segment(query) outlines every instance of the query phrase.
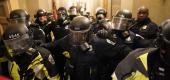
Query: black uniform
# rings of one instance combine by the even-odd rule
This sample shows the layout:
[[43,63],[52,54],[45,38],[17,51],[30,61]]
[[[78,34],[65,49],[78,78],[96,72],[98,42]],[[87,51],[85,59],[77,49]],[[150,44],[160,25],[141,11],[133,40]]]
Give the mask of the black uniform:
[[37,9],[37,13],[33,16],[36,18],[34,22],[34,23],[29,26],[30,34],[32,34],[32,37],[35,43],[35,45],[40,45],[41,43],[45,43],[53,41],[52,40],[52,36],[51,36],[49,31],[48,33],[46,28],[50,26],[48,25],[51,24],[51,21],[48,21],[47,18],[47,12],[43,9],[39,9],[38,11]]
[[66,20],[68,16],[66,8],[62,7],[60,7],[57,12],[58,19],[55,21],[53,21],[51,25],[48,25],[50,26],[46,28],[47,32],[48,32],[52,31],[54,35],[55,40],[58,40],[62,38],[68,34],[68,27],[69,21]]
[[[27,13],[28,12],[22,9],[14,9],[16,10],[12,10],[10,13],[10,14],[9,18],[6,19],[10,22],[8,23],[16,23],[14,24],[19,23],[23,23],[27,26],[31,25],[30,24],[30,20],[29,22],[30,15]],[[1,63],[2,69],[4,71],[1,71],[2,75],[9,76],[8,65],[8,61],[7,60],[9,59],[6,59],[10,56],[6,54],[8,54],[8,53],[5,45],[1,37],[0,44],[0,58],[1,58],[0,62],[3,62]]]
[[48,32],[52,31],[54,35],[55,40],[58,40],[62,38],[68,34],[68,26],[69,22],[66,21],[68,20],[62,21],[58,20],[53,22],[51,23],[53,24],[48,25],[50,26],[46,28],[47,32]]
[[0,63],[0,74],[5,76],[9,76],[8,70],[8,66],[7,68],[8,64],[6,56],[7,51],[3,42],[3,40],[0,40],[0,60],[1,58]]
[[29,80],[32,79],[51,79],[53,78],[58,79],[57,75],[58,71],[56,70],[55,63],[51,54],[49,51],[43,48],[32,48],[32,40],[29,35],[28,33],[28,29],[25,24],[21,23],[10,24],[8,25],[6,30],[4,34],[3,35],[3,41],[5,45],[6,48],[8,48],[8,54],[5,55],[9,55],[8,59],[10,64],[8,68],[9,68],[10,72],[10,76],[14,79],[20,80],[21,79]]
[[155,39],[158,31],[158,26],[148,18],[146,19],[145,20],[141,22],[137,21],[135,22],[133,28],[132,26],[130,30],[133,32],[138,34],[142,36],[146,39]]
[[[42,23],[38,21],[30,25],[29,29],[32,34],[33,40],[39,40],[45,43],[53,41],[52,40],[51,36],[50,33],[49,31],[48,33],[46,28],[49,27],[50,23],[51,25],[51,22],[47,22],[47,21],[43,23]],[[40,35],[37,35],[38,34]]]
[[94,34],[96,34],[99,30],[106,29],[107,30],[111,28],[111,22],[109,20],[103,19],[105,20],[97,21],[93,22],[92,25],[92,29],[91,29]]
[[[135,50],[130,53],[125,59],[120,62],[115,71],[113,75],[112,74],[113,79],[117,79],[120,80],[128,78],[136,80],[140,79],[159,80],[168,80],[170,75],[169,76],[170,70],[170,54],[169,56],[170,44],[169,40],[170,32],[170,20],[165,20],[161,25],[159,35],[156,40],[158,44],[158,48],[140,49]],[[127,65],[126,67],[124,66]]]
[[148,55],[148,69],[149,79],[152,80],[169,80],[169,79],[170,73],[169,75],[170,71],[170,67],[169,69],[170,65],[166,64],[162,58],[161,59],[160,53],[160,49],[157,50],[149,54]]
[[71,44],[70,43],[69,36],[67,36],[62,39],[53,43],[50,45],[46,46],[54,52],[58,52],[54,54],[55,56],[55,58],[61,58],[58,56],[61,56],[62,52],[67,51],[70,53],[70,58],[67,59],[66,63],[66,67],[68,68],[66,72],[70,72],[71,76],[71,80],[111,80],[111,78],[110,76],[116,67],[119,62],[131,51],[131,49],[125,45],[121,44],[117,44],[109,40],[101,39],[96,36],[95,38],[94,36],[92,41],[88,43],[91,47],[89,50],[85,51],[81,50],[81,48],[80,47],[76,47]]
[[[90,30],[90,22],[88,18],[82,16],[76,17],[75,17],[69,26],[70,34],[59,40],[49,44],[43,45],[48,48],[52,51],[55,56],[56,62],[61,63],[65,61],[63,60],[64,61],[58,60],[63,54],[67,57],[65,58],[67,58],[65,67],[66,71],[70,77],[71,80],[106,80],[111,79],[110,74],[111,76],[111,73],[114,69],[120,60],[124,58],[128,53],[131,49],[125,45],[115,43],[107,39],[101,39],[99,38],[95,35],[88,34]],[[62,53],[66,51],[68,52],[68,55],[65,54],[67,53]],[[64,66],[61,66],[61,68],[64,68]]]
[[[134,50],[134,49],[139,48],[152,47],[153,45],[149,42],[143,38],[143,37],[138,34],[136,34],[131,31],[127,31],[127,33],[125,32],[119,31],[115,31],[115,34],[114,32],[116,39],[116,41],[119,43],[125,44],[129,46],[130,48]],[[126,36],[122,34],[128,34]]]

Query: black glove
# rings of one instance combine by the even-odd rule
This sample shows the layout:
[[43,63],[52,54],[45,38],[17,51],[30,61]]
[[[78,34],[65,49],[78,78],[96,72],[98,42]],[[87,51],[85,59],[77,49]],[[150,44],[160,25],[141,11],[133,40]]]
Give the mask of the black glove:
[[100,29],[97,33],[97,36],[100,38],[105,39],[109,37],[109,34],[107,30],[103,29],[101,31]]

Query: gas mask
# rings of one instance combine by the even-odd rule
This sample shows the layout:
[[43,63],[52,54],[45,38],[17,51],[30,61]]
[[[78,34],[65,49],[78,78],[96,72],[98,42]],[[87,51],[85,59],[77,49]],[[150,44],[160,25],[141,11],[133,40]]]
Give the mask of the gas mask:
[[58,19],[59,21],[63,21],[66,20],[67,16],[67,15],[66,11],[62,10],[58,11],[58,12],[57,16],[58,14]]

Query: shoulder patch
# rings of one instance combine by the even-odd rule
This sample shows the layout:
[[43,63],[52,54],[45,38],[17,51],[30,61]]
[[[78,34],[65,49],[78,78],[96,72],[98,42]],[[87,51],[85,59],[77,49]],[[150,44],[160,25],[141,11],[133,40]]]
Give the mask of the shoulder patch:
[[48,60],[50,63],[54,65],[55,63],[54,59],[53,59],[52,55],[49,55]]
[[108,39],[106,39],[106,42],[110,44],[115,45],[116,43]]

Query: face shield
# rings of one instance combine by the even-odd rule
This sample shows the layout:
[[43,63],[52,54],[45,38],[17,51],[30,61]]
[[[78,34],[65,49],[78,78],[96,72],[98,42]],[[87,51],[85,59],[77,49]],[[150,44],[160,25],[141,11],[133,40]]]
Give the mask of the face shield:
[[114,17],[112,21],[112,25],[114,30],[128,30],[130,23],[131,19],[119,17]]
[[30,46],[31,45],[31,41],[28,34],[24,34],[18,38],[8,40],[4,40],[4,43],[6,47],[12,51],[12,53],[15,53],[12,55],[17,55],[23,53],[21,52],[25,52]]
[[7,19],[10,24],[14,24],[23,23],[27,26],[28,26],[32,23],[30,21],[25,18],[21,18],[11,19],[9,18]]
[[74,45],[81,45],[83,43],[87,42],[87,39],[88,33],[90,29],[89,27],[89,29],[78,31],[73,30],[69,29],[70,33],[70,37],[71,41]]
[[9,23],[26,23],[26,19],[18,18],[14,19],[8,19]]

